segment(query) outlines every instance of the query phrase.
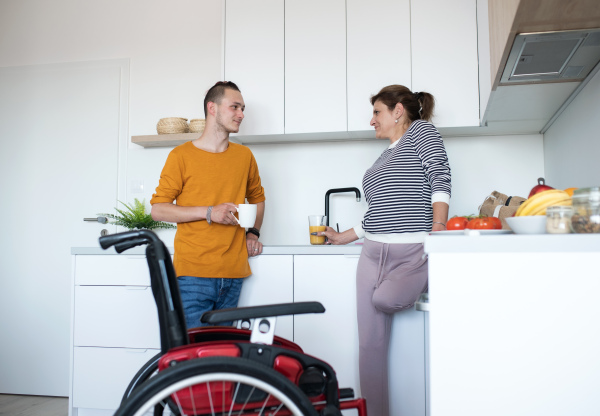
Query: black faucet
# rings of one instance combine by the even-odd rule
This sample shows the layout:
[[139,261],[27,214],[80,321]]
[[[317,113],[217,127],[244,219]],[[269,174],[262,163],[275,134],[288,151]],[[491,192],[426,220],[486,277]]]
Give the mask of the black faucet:
[[360,202],[361,198],[361,194],[359,189],[355,187],[350,187],[346,188],[341,188],[331,189],[326,192],[325,197],[325,215],[327,219],[326,222],[327,227],[329,224],[329,198],[330,194],[337,193],[351,192],[355,192],[357,202]]

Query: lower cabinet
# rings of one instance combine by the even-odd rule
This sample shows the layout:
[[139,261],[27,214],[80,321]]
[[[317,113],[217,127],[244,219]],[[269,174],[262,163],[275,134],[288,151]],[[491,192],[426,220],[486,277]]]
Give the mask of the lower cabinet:
[[144,255],[74,255],[73,260],[72,322],[71,375],[69,414],[75,416],[97,416],[112,415],[119,405],[123,394],[130,381],[142,365],[160,351],[159,329],[156,308],[152,294],[147,263]]
[[356,396],[360,395],[358,367],[358,332],[356,322],[356,302],[355,279],[358,256],[332,255],[296,255],[294,259],[294,298],[295,302],[308,301],[320,301],[327,310],[322,314],[311,314],[294,316],[294,341],[300,345],[305,352],[329,363],[336,372],[339,384],[341,388],[352,387]]
[[[261,255],[248,260],[253,274],[244,280],[238,306],[241,307],[294,302],[293,283],[293,273],[294,255]],[[293,341],[294,336],[293,331],[293,316],[285,316],[277,318],[275,334],[282,337]]]
[[[148,267],[144,255],[73,255],[73,263],[72,368],[69,414],[73,416],[97,416],[112,415],[120,403],[123,393],[133,376],[146,361],[160,351],[159,329],[156,308],[150,287]],[[358,365],[358,334],[356,322],[356,304],[355,277],[359,255],[261,255],[249,260],[253,274],[244,281],[239,303],[239,307],[267,304],[308,301],[320,301],[327,311],[322,314],[310,314],[277,318],[276,334],[299,344],[305,352],[329,363],[337,373],[340,388],[353,387],[356,397],[360,396]],[[395,314],[390,351],[390,366],[391,414],[425,415],[425,376],[424,313],[413,310]],[[343,412],[346,416],[356,414],[353,410]]]

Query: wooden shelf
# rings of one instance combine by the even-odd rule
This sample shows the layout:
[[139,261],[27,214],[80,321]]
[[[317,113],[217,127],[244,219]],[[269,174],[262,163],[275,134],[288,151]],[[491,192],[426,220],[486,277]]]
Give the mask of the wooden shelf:
[[134,143],[144,147],[174,147],[197,138],[202,134],[200,133],[181,133],[177,134],[170,134],[150,135],[132,136],[131,139],[132,143]]

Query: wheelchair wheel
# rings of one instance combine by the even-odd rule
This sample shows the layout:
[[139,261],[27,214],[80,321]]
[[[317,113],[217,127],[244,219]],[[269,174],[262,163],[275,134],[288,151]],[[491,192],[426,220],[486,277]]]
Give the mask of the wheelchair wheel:
[[190,416],[209,415],[272,415],[317,416],[318,414],[308,398],[298,387],[282,375],[269,367],[244,358],[224,357],[208,357],[186,361],[160,372],[138,387],[120,406],[114,416],[145,416],[155,414]]

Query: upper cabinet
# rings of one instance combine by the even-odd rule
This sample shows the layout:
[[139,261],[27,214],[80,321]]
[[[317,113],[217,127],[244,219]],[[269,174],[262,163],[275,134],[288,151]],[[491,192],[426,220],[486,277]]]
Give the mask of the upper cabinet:
[[370,97],[375,94],[384,86],[394,84],[401,84],[411,88],[411,15],[410,0],[346,0],[347,84],[347,99],[348,131],[360,131],[371,130],[370,123],[372,112]]
[[321,132],[338,132],[347,130],[346,87],[346,41],[345,0],[285,0],[285,134]]
[[387,84],[402,84],[416,91],[429,91],[436,99],[435,124],[441,128],[452,127],[479,126],[479,89],[476,0],[374,0],[367,2],[363,0],[225,0],[224,63],[225,78],[238,83],[246,104],[246,117],[237,137],[243,143],[362,139],[375,137],[370,122],[373,110],[369,98]]
[[472,0],[420,0],[411,2],[412,78],[412,90],[430,92],[436,100],[434,123],[438,128],[479,126],[479,83],[477,29],[477,15],[476,2]]
[[280,0],[225,0],[225,66],[224,71],[225,79],[235,82],[240,88],[246,105],[245,118],[240,127],[239,136],[280,134],[284,133],[285,110],[284,91],[284,2]]

